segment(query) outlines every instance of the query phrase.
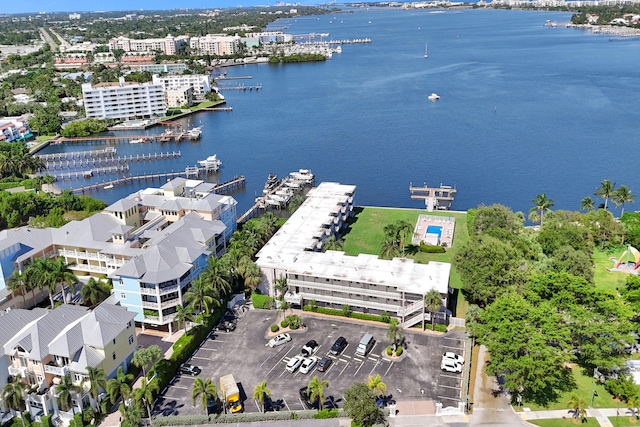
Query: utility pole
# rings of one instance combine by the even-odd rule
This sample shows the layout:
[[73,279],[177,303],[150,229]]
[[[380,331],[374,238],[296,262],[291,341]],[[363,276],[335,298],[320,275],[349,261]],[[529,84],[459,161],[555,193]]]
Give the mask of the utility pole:
[[594,372],[592,380],[592,391],[591,400],[589,408],[593,408],[593,404],[595,395],[595,381],[598,376],[599,376],[598,369],[596,366],[594,369]]

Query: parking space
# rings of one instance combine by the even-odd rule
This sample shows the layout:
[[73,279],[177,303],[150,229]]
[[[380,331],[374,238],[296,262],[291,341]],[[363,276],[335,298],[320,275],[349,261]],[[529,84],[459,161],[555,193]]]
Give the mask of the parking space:
[[[245,411],[255,412],[259,410],[253,399],[253,388],[260,383],[266,380],[276,407],[282,410],[299,410],[305,407],[299,392],[316,375],[330,384],[325,390],[325,406],[342,406],[344,390],[352,386],[355,381],[367,382],[368,376],[380,374],[387,387],[387,394],[394,400],[431,399],[442,402],[444,406],[454,406],[461,398],[462,375],[440,371],[440,364],[443,352],[452,351],[463,354],[465,340],[463,332],[453,332],[443,336],[438,336],[406,331],[403,342],[405,353],[399,360],[391,360],[383,353],[389,344],[386,327],[324,318],[303,314],[303,321],[306,325],[305,331],[291,331],[291,341],[274,348],[267,347],[268,339],[266,335],[269,327],[275,321],[276,311],[250,310],[239,320],[235,332],[216,332],[209,337],[189,362],[202,368],[201,377],[211,378],[218,387],[220,376],[231,373],[241,385],[241,394],[245,399]],[[157,413],[186,415],[203,413],[203,408],[191,406],[192,377],[179,376],[164,392],[155,409]],[[286,370],[287,362],[297,355],[308,340],[316,340],[319,346],[313,355],[319,359],[326,357],[333,361],[324,372],[317,371],[317,365],[307,374],[302,374],[298,368],[293,374]],[[370,352],[364,357],[355,354],[358,343],[364,333],[371,333],[376,341]],[[339,336],[345,337],[349,344],[339,355],[330,355],[330,348]]]

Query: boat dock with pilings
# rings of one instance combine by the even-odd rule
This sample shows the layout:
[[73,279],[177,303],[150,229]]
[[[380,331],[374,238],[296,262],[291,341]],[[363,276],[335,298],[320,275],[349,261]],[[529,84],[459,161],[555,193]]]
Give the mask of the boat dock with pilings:
[[[124,177],[108,181],[70,189],[73,194],[82,194],[101,190],[114,188],[116,186],[145,181],[157,181],[164,184],[166,180],[178,177],[187,177],[190,175],[186,171],[175,171],[153,174],[148,174]],[[244,187],[246,180],[244,176],[237,176],[232,179],[219,184],[214,187],[215,194],[225,194],[238,188]]]
[[[104,167],[130,163],[177,158],[181,156],[181,151],[141,154],[117,157],[108,155],[91,157],[91,156],[78,157],[72,156],[64,156],[64,154],[74,154],[72,153],[56,153],[63,155],[48,159],[43,159],[47,170],[57,170],[85,168],[96,167],[94,166]],[[111,153],[115,154],[115,150]]]
[[425,204],[427,211],[442,210],[449,210],[454,199],[454,196],[457,192],[456,186],[446,186],[441,183],[439,187],[428,187],[425,181],[422,187],[414,187],[412,183],[410,183],[410,195],[412,200],[425,200]]

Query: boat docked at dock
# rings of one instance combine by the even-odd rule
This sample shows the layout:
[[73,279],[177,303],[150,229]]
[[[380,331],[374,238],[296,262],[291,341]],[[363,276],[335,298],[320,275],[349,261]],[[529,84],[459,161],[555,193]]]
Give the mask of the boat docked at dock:
[[314,179],[314,175],[310,170],[306,169],[299,169],[298,171],[292,172],[290,173],[290,177],[295,181],[297,181],[305,184],[309,184],[313,183]]
[[204,160],[199,160],[197,163],[207,171],[218,171],[222,163],[222,161],[218,159],[217,160],[217,155],[213,155],[208,157]]
[[440,96],[436,93],[430,93],[432,94],[428,96],[429,101],[430,100],[435,101],[440,99]]
[[276,174],[270,173],[272,174],[269,174],[266,182],[265,183],[263,190],[263,195],[266,195],[273,191],[273,189],[277,186],[279,182],[278,177]]
[[195,127],[193,128],[188,130],[187,134],[190,140],[197,140],[201,138],[202,131],[202,127]]
[[140,139],[133,139],[129,141],[129,144],[137,144],[144,143],[147,141],[143,138],[138,138]]

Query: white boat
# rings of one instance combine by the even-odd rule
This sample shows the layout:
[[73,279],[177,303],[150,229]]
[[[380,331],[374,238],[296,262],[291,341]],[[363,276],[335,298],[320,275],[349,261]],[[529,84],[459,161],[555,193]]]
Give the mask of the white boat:
[[195,127],[187,131],[189,139],[194,140],[200,139],[201,137],[202,131],[202,127]]
[[432,94],[428,96],[428,99],[433,101],[441,99],[439,95],[435,93],[430,93]]
[[314,179],[314,175],[310,170],[306,169],[299,169],[299,170],[295,172],[291,172],[290,175],[293,180],[298,181],[305,183],[312,183]]
[[137,139],[133,139],[128,142],[131,144],[138,144],[143,143],[145,142],[144,138],[141,138]]
[[199,159],[198,164],[206,170],[209,171],[211,170],[216,171],[218,170],[222,163],[222,161],[218,159],[217,160],[217,155],[213,155],[208,157],[204,160],[200,160]]
[[114,187],[114,185],[113,184],[109,184],[103,187],[106,190],[115,188]]
[[425,49],[424,58],[428,58],[428,43],[425,44]]

